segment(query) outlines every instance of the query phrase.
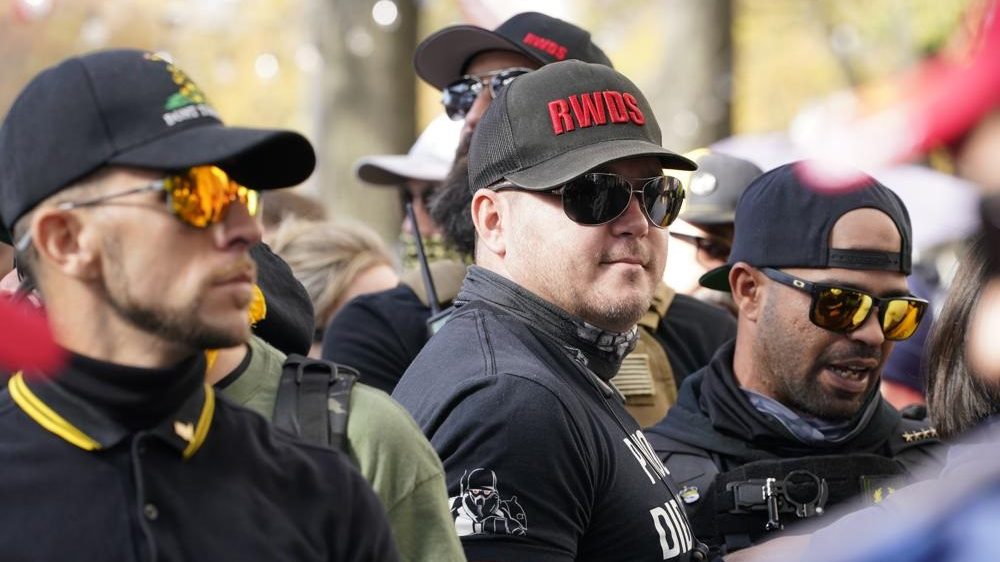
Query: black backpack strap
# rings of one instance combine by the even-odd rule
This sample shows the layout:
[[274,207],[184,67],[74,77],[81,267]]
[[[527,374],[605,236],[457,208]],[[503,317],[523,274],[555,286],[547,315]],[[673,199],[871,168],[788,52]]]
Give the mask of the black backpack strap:
[[344,446],[348,420],[351,390],[360,375],[355,369],[326,360],[309,358],[296,354],[288,355],[283,367],[272,420],[275,426],[309,442],[340,449]]

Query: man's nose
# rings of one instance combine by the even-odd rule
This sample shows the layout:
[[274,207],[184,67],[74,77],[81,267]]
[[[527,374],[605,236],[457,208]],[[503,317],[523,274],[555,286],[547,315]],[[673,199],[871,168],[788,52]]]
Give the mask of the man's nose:
[[223,249],[227,249],[234,245],[238,245],[248,248],[260,242],[262,238],[262,232],[260,223],[251,213],[245,204],[238,202],[232,202],[224,209],[222,219],[215,229],[216,244]]

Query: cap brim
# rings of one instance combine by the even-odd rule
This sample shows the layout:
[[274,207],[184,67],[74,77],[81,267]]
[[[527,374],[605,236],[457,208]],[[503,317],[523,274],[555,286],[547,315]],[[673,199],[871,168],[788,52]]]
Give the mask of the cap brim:
[[728,279],[729,273],[732,267],[729,263],[708,271],[699,278],[699,284],[707,288],[727,292],[731,291]]
[[187,128],[124,151],[109,160],[109,164],[161,170],[183,169],[189,167],[210,164],[220,167],[239,183],[255,190],[275,189],[296,185],[307,179],[315,168],[316,158],[312,146],[304,136],[291,131],[229,127],[219,124],[211,124]]
[[660,146],[646,141],[630,139],[620,139],[591,144],[559,155],[525,170],[505,175],[506,179],[525,189],[548,189],[554,187],[604,164],[625,158],[648,156],[658,158],[665,169],[694,170],[698,167],[693,161]]
[[445,28],[431,35],[418,45],[414,55],[414,67],[417,74],[428,83],[438,89],[442,89],[460,77],[467,61],[478,53],[492,50],[511,51],[522,54],[540,63],[545,63],[539,57],[512,41],[496,33],[479,27],[467,25],[459,25]]
[[405,155],[377,155],[363,158],[358,161],[355,166],[355,172],[358,178],[367,183],[383,186],[397,186],[411,179],[434,182],[443,181],[450,168],[450,163],[434,162]]

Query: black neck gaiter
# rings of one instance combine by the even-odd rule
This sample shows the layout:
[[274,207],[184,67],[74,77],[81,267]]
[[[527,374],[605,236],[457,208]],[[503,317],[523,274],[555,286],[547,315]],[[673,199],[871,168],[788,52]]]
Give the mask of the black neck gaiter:
[[623,359],[635,346],[638,336],[637,328],[621,333],[607,331],[587,323],[525,289],[507,278],[481,267],[472,266],[455,301],[456,308],[472,300],[479,300],[499,306],[524,320],[526,324],[541,331],[561,344],[573,356],[582,362],[603,380],[608,381],[617,373]]
[[53,382],[67,391],[83,399],[123,426],[133,431],[152,427],[178,409],[205,381],[205,354],[198,353],[174,366],[160,369],[151,369],[125,366],[101,361],[76,354],[71,354],[67,367]]

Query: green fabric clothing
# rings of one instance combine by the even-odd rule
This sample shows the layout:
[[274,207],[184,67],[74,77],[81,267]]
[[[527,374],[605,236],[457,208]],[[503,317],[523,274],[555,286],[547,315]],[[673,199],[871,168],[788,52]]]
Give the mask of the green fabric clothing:
[[[462,562],[466,560],[458,539],[448,505],[442,465],[436,453],[408,413],[384,392],[357,382],[352,389],[347,431],[347,453],[367,481],[371,484],[386,510],[401,560],[416,562]],[[249,343],[251,354],[250,362],[243,374],[221,391],[222,395],[268,418],[272,418],[279,380],[285,355],[254,335]]]

